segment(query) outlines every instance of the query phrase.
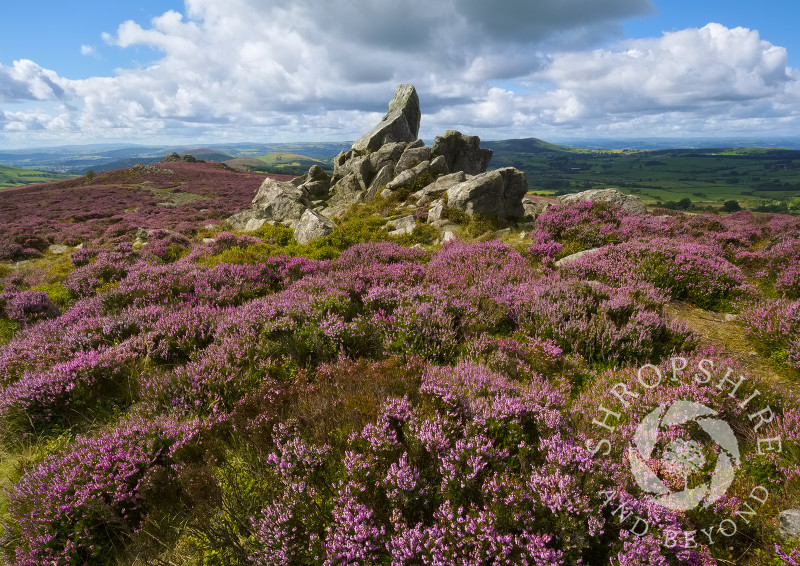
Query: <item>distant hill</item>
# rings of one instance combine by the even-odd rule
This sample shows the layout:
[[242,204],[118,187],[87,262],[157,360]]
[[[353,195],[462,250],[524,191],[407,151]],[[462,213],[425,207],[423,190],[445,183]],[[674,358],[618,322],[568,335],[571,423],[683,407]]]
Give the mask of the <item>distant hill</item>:
[[22,168],[0,165],[0,189],[5,188],[29,184],[50,182],[65,179],[70,177],[70,175],[57,174]]
[[312,165],[317,165],[328,171],[332,171],[332,163],[303,155],[286,152],[275,152],[266,155],[251,157],[240,157],[226,161],[225,164],[234,169],[242,171],[260,172],[295,175],[303,175]]

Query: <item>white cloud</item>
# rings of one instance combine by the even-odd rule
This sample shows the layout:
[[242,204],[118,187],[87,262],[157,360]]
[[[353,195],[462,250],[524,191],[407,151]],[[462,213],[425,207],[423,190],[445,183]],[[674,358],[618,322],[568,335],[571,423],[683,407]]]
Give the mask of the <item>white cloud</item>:
[[[423,110],[422,136],[431,137],[451,126],[492,138],[602,133],[674,130],[690,125],[695,129],[767,128],[776,120],[787,130],[797,128],[798,72],[788,67],[785,50],[760,39],[756,31],[710,24],[701,30],[690,29],[592,51],[599,43],[621,35],[621,21],[653,10],[650,0],[510,0],[489,3],[484,0],[413,0],[391,3],[373,0],[332,3],[321,0],[299,0],[281,4],[259,0],[186,0],[185,14],[169,10],[146,25],[128,20],[113,34],[102,34],[106,44],[122,49],[145,45],[162,53],[150,67],[118,70],[114,76],[70,81],[29,61],[17,61],[10,67],[0,66],[0,101],[45,101],[30,117],[0,120],[0,142],[21,139],[10,132],[37,128],[53,138],[68,132],[83,139],[199,136],[205,139],[355,139],[381,116],[397,82],[413,82],[418,88]],[[55,105],[69,100],[73,107]],[[81,47],[88,56],[94,48]]]
[[81,54],[85,56],[94,56],[98,55],[96,50],[93,46],[84,44],[80,46],[80,50]]

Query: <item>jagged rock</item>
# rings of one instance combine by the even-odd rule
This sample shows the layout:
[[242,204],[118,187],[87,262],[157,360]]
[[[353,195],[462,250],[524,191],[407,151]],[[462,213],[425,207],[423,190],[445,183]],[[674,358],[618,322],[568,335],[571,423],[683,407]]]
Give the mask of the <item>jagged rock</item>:
[[365,196],[366,200],[370,200],[376,196],[394,177],[393,165],[389,163],[382,168],[375,176],[372,180]]
[[424,147],[410,147],[405,150],[398,161],[395,169],[395,173],[399,174],[416,166],[423,161],[428,161],[430,157],[431,148],[423,146]]
[[411,233],[416,225],[416,219],[414,215],[409,215],[387,222],[387,227],[391,229],[389,234],[395,236]]
[[598,250],[600,248],[590,248],[592,249],[584,250],[580,251],[564,257],[555,262],[555,265],[560,267],[566,265],[570,264],[574,262],[585,255],[592,253]]
[[634,195],[627,195],[621,192],[617,189],[609,188],[611,189],[592,189],[578,193],[574,193],[557,197],[559,202],[563,204],[568,204],[581,201],[594,201],[607,202],[621,207],[629,212],[636,214],[646,214],[647,212],[645,205],[640,198]]
[[431,161],[430,168],[431,173],[436,176],[442,175],[446,175],[449,171],[449,169],[445,157],[440,155],[441,156],[437,156]]
[[413,194],[417,201],[418,206],[430,201],[437,199],[443,195],[447,190],[454,186],[467,180],[465,173],[460,171],[448,175],[440,176],[431,183]]
[[428,210],[427,223],[432,224],[440,220],[441,220],[441,216],[444,209],[444,204],[440,201],[438,201]]
[[314,239],[329,234],[335,226],[328,218],[313,210],[307,209],[303,214],[297,223],[294,233],[294,239],[300,244],[305,244]]
[[313,165],[306,174],[291,181],[294,186],[304,188],[313,199],[318,199],[327,197],[329,193],[331,178],[319,165]]
[[411,185],[418,181],[423,175],[429,175],[429,170],[430,162],[426,160],[420,163],[411,169],[404,171],[386,185],[387,189],[394,191]]
[[266,222],[295,224],[311,204],[308,192],[300,187],[295,187],[291,182],[282,182],[268,177],[260,187],[253,201],[253,208],[234,215],[227,220],[234,229],[247,232],[257,230]]
[[398,86],[394,97],[388,106],[387,112],[379,124],[353,144],[352,149],[358,152],[368,152],[375,151],[385,144],[391,142],[414,142],[417,138],[421,117],[418,95],[412,84],[402,84]]
[[521,219],[525,216],[522,200],[528,189],[525,173],[514,168],[508,167],[501,169],[484,173],[475,176],[447,190],[447,205],[462,211],[471,216],[477,213],[495,215],[501,218],[516,218]]
[[356,173],[349,173],[330,188],[332,195],[329,201],[329,206],[346,205],[350,205],[362,201],[364,194],[364,189]]
[[779,515],[779,532],[782,537],[786,539],[800,539],[800,509],[790,509],[781,512]]
[[480,148],[480,140],[478,136],[466,136],[455,130],[447,130],[441,136],[437,136],[434,140],[432,151],[432,155],[440,155],[444,157],[449,171],[463,171],[467,174],[474,175],[485,172],[493,154],[492,150]]

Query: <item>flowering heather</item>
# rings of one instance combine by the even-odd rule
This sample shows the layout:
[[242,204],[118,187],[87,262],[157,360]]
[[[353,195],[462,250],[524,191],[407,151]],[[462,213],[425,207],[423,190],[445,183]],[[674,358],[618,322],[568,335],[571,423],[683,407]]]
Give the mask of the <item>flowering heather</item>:
[[53,565],[106,564],[113,560],[119,546],[135,534],[141,527],[146,516],[159,502],[179,468],[177,455],[195,436],[197,428],[193,423],[184,424],[165,418],[154,419],[135,419],[123,422],[113,429],[96,435],[80,437],[61,452],[47,457],[31,469],[11,490],[9,498],[14,526],[5,534],[6,538],[15,542],[15,549],[7,556],[10,564],[25,566]]
[[[697,350],[700,336],[666,313],[668,301],[681,298],[707,309],[744,309],[738,319],[781,371],[800,366],[800,314],[795,293],[796,219],[751,214],[638,216],[595,202],[552,208],[542,216],[528,251],[499,241],[452,241],[429,250],[371,241],[320,255],[325,261],[283,254],[318,253],[291,241],[291,230],[272,226],[249,236],[223,232],[202,244],[203,224],[252,197],[211,198],[228,190],[211,184],[177,185],[189,164],[176,163],[109,173],[107,188],[118,197],[144,194],[137,212],[100,210],[97,217],[71,223],[44,217],[41,240],[11,240],[27,247],[89,234],[96,244],[61,257],[44,254],[58,270],[25,268],[1,274],[0,322],[19,328],[0,349],[0,427],[4,448],[25,464],[8,492],[2,546],[9,564],[199,563],[220,564],[472,564],[716,564],[713,555],[730,562],[752,542],[772,558],[794,559],[789,546],[773,549],[772,507],[743,529],[740,543],[667,549],[662,535],[734,513],[747,497],[747,476],[770,486],[770,506],[789,505],[800,491],[798,415],[792,395],[776,396],[765,382],[744,384],[739,393],[750,396],[757,385],[765,402],[774,402],[775,418],[763,431],[783,437],[784,453],[744,457],[732,489],[709,509],[688,513],[670,511],[646,499],[621,459],[593,456],[585,441],[598,438],[593,420],[616,382],[635,388],[636,367],[651,362],[667,370],[671,354],[692,362],[712,353]],[[748,448],[753,442],[747,412],[713,385],[692,383],[692,369],[684,369],[662,387],[641,392],[637,406],[618,419],[616,433],[628,443],[649,408],[684,398],[718,407]],[[690,479],[676,456],[652,463],[675,490]],[[148,203],[147,195],[176,195],[189,191],[207,199],[168,207]],[[79,214],[75,194],[93,194],[100,186],[79,182],[63,195],[61,206]],[[620,505],[646,519],[652,528],[644,537],[631,534]],[[555,268],[555,258],[595,245],[601,248],[571,264]],[[139,226],[149,230],[149,243],[134,251],[131,243]],[[693,461],[710,460],[716,453],[703,449]],[[679,434],[666,432],[678,457]]]
[[674,299],[684,299],[704,309],[720,309],[728,307],[731,302],[747,296],[751,290],[740,269],[723,258],[720,251],[712,246],[671,239],[658,238],[650,240],[637,240],[608,246],[582,257],[567,267],[567,272],[583,278],[595,279],[611,285],[624,285],[633,282],[647,282],[662,290]]

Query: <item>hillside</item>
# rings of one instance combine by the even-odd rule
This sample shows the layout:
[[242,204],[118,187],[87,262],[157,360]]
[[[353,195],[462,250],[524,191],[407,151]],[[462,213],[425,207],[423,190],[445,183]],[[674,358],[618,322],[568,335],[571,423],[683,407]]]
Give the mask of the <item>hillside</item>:
[[317,165],[332,172],[332,162],[312,158],[302,155],[284,152],[276,152],[265,155],[253,157],[241,157],[225,161],[225,164],[234,169],[244,171],[273,173],[278,174],[282,173],[297,176],[304,174],[311,166]]

